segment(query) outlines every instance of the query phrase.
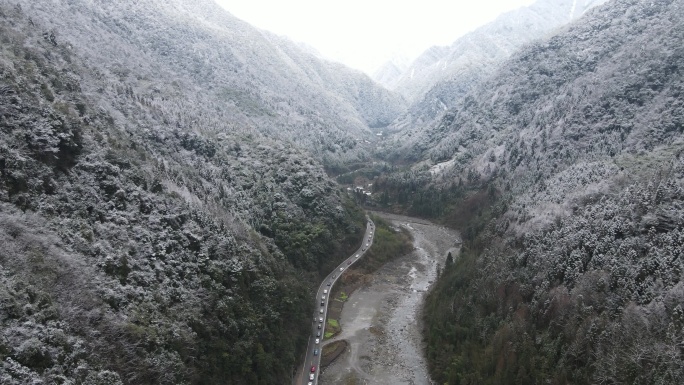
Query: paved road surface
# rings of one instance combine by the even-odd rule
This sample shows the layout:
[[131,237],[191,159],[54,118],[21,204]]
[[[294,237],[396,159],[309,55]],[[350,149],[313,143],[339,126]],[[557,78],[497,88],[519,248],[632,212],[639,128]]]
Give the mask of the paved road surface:
[[[312,333],[309,339],[306,355],[303,368],[300,373],[295,379],[294,385],[314,385],[318,383],[318,377],[320,369],[321,349],[323,337],[325,333],[325,328],[329,299],[329,291],[340,276],[347,268],[358,260],[372,244],[375,227],[373,222],[368,218],[367,227],[362,245],[358,250],[345,260],[325,278],[318,289],[316,297],[316,308],[315,312],[312,316]],[[311,369],[312,367],[316,368],[312,373]],[[309,377],[313,373],[313,380]],[[318,338],[319,342],[315,342]]]

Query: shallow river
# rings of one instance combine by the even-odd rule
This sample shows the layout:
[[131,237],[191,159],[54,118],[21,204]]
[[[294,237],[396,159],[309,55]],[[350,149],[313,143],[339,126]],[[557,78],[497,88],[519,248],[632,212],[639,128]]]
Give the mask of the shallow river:
[[414,251],[386,264],[375,273],[371,282],[352,293],[344,306],[340,319],[342,331],[334,340],[345,339],[348,343],[348,350],[322,372],[318,384],[322,385],[345,384],[366,384],[409,385],[430,384],[421,333],[420,312],[426,292],[436,277],[437,266],[443,266],[449,250],[455,256],[458,250],[460,238],[457,232],[421,220],[405,217],[383,215],[396,226],[400,226],[410,231],[414,238]]

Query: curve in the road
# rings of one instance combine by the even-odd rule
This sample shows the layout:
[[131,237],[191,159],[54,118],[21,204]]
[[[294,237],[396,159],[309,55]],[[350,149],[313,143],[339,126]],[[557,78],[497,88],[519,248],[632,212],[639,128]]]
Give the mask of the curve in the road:
[[[304,363],[301,373],[295,380],[294,384],[311,385],[317,384],[320,371],[320,362],[323,344],[321,342],[325,333],[325,326],[327,319],[327,313],[330,296],[330,290],[343,273],[350,267],[359,260],[372,244],[375,227],[374,222],[367,218],[367,227],[361,247],[332,271],[322,282],[317,291],[316,298],[316,305],[320,305],[320,301],[324,301],[324,306],[320,307],[316,306],[316,311],[313,318],[312,333],[309,339]],[[317,337],[317,331],[320,331],[320,337]],[[313,373],[313,378],[309,377]],[[325,296],[324,300],[321,298]],[[317,344],[316,339],[319,340]]]

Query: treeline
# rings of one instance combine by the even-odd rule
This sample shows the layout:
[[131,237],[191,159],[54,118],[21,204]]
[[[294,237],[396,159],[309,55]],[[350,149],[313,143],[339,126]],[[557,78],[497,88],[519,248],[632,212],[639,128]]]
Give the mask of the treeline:
[[405,173],[384,174],[373,180],[373,202],[383,208],[399,211],[408,215],[426,218],[439,218],[449,211],[451,206],[462,198],[467,191],[465,186],[461,183],[452,183],[448,185],[438,185],[431,183],[430,177],[427,172],[403,172]]

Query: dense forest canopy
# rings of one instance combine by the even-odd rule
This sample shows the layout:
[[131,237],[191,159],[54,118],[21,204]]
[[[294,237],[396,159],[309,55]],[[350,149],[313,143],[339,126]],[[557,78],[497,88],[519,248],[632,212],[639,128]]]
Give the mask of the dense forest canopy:
[[[291,131],[299,119],[303,125],[316,124],[311,119],[287,118],[287,113],[273,113],[264,99],[277,92],[251,87],[253,80],[210,68],[203,53],[230,56],[204,44],[209,40],[226,38],[228,32],[262,35],[226,15],[221,21],[201,13],[213,3],[195,4],[194,13],[178,13],[190,7],[188,2],[0,2],[0,238],[3,246],[0,255],[0,381],[4,384],[46,383],[275,384],[290,376],[305,345],[314,284],[360,243],[365,223],[361,210],[329,180],[322,167],[324,149],[301,150],[309,144],[307,136],[298,134],[299,144],[293,146]],[[312,106],[301,96],[286,107],[303,113]],[[199,17],[225,26],[221,33],[201,25]],[[244,74],[243,59],[229,62]],[[268,135],[268,127],[281,127],[280,135]],[[373,85],[369,80],[359,80],[360,88]],[[356,73],[337,71],[343,76],[358,78]],[[334,131],[325,131],[335,147]]]

